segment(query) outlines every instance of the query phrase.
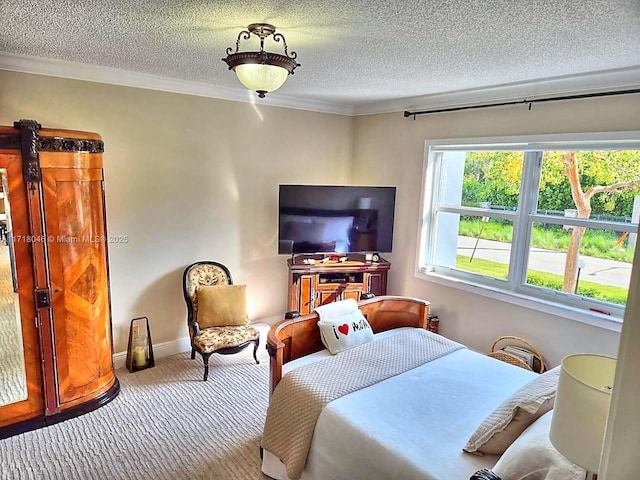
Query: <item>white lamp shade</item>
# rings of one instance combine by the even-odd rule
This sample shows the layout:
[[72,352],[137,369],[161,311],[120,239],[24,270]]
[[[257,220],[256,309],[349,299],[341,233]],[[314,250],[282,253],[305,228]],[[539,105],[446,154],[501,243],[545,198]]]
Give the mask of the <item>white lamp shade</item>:
[[594,473],[598,472],[611,396],[611,389],[615,374],[616,360],[610,357],[588,354],[578,354],[565,357],[562,362],[550,429],[550,439],[555,448],[570,461]]
[[281,87],[286,80],[289,73],[285,68],[272,65],[260,64],[242,64],[236,66],[234,70],[238,78],[243,85],[250,90],[257,91],[271,92]]

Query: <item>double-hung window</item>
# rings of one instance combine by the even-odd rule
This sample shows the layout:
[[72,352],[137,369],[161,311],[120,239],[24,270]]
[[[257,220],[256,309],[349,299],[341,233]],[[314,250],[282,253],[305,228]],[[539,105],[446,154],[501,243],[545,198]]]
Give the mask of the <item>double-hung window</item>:
[[418,264],[418,273],[463,288],[471,286],[487,294],[503,293],[520,301],[549,305],[587,317],[621,320],[627,298],[640,214],[640,131],[614,134],[591,134],[438,141],[427,142],[424,177],[422,218]]

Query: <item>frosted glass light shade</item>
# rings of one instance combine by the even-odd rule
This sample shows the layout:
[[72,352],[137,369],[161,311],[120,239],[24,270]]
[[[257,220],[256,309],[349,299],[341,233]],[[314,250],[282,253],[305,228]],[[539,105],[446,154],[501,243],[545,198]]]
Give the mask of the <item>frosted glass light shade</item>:
[[566,458],[591,472],[598,472],[607,420],[616,365],[616,360],[610,357],[587,354],[578,354],[565,357],[562,362],[549,436],[552,444]]
[[250,90],[258,92],[263,92],[267,93],[276,90],[282,86],[286,80],[289,73],[285,68],[272,65],[260,64],[242,64],[236,66],[234,70],[238,78],[243,85]]

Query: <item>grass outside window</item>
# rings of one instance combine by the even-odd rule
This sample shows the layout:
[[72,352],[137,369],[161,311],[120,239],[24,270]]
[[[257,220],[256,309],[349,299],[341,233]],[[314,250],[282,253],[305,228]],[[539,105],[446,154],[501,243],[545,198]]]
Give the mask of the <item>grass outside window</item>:
[[[633,249],[626,248],[627,241],[613,232],[588,230],[583,238],[580,250],[581,255],[624,262],[632,264],[634,253]],[[503,224],[494,219],[483,224],[480,220],[471,220],[460,218],[459,235],[477,238],[482,228],[481,239],[510,243],[513,229],[512,224]],[[532,247],[549,250],[566,251],[570,240],[570,235],[563,232],[561,226],[551,226],[547,228],[534,228],[532,235]]]
[[[609,286],[587,281],[580,280],[576,294],[583,296],[620,305],[625,305],[627,297],[627,290],[623,288],[613,286]],[[456,268],[470,272],[506,280],[508,273],[508,265],[483,259],[475,258],[470,262],[470,257],[462,255],[457,255],[456,262]],[[547,288],[558,291],[562,288],[563,276],[545,272],[533,270],[529,270],[527,277],[527,283],[534,286]]]

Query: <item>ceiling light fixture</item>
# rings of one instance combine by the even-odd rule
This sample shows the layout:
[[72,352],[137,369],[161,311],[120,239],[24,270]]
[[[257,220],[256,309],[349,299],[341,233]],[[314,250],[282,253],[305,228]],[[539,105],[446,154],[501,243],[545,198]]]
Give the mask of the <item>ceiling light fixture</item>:
[[[260,98],[264,98],[266,94],[280,88],[286,80],[289,74],[293,74],[296,67],[301,66],[296,62],[297,54],[293,51],[289,54],[287,44],[283,35],[275,32],[276,28],[272,25],[264,23],[254,23],[238,34],[235,51],[230,47],[226,49],[227,57],[222,59],[236,74],[241,83],[250,90],[257,92]],[[252,33],[260,38],[260,51],[239,52],[241,38],[248,41]],[[275,42],[282,41],[284,48],[284,55],[264,51],[264,40],[272,35]]]

